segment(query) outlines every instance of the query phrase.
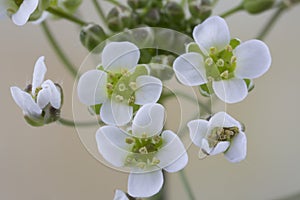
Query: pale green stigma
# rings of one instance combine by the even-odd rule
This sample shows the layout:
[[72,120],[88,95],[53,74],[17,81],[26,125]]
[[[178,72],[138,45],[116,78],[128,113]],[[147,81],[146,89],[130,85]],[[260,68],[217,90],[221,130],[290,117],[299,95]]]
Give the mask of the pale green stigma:
[[223,59],[218,59],[216,65],[219,67],[223,67],[225,63]]

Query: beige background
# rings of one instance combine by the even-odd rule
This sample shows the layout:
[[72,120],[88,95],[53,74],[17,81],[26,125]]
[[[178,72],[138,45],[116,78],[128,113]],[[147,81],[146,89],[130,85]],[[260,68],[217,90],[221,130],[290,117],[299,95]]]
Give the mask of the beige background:
[[[22,27],[17,27],[9,20],[1,20],[0,25],[0,66],[0,109],[1,113],[0,120],[1,125],[0,144],[0,200],[89,200],[112,199],[115,188],[126,190],[127,180],[127,174],[115,171],[98,162],[85,148],[74,129],[53,124],[40,128],[34,128],[27,125],[23,119],[21,112],[10,96],[9,87],[16,85],[23,88],[31,81],[34,62],[41,55],[45,55],[48,69],[47,77],[62,84],[65,94],[65,103],[63,108],[62,115],[67,118],[72,118],[72,101],[73,79],[62,66],[45,39],[40,27],[29,24]],[[249,200],[253,199],[262,200],[278,199],[300,192],[300,147],[299,108],[300,96],[298,84],[300,71],[299,66],[300,6],[292,9],[281,18],[265,41],[270,47],[273,59],[272,67],[267,74],[255,81],[256,87],[243,102],[227,107],[230,114],[246,124],[246,132],[248,140],[248,155],[246,160],[238,164],[232,164],[226,161],[221,155],[201,160],[197,159],[198,148],[192,147],[188,149],[190,161],[186,169],[187,176],[198,199],[206,200],[225,199],[223,200],[242,199]],[[87,50],[83,49],[78,39],[78,29],[67,21],[51,22],[53,30],[75,65],[79,67],[87,54]],[[244,13],[237,14],[227,19],[233,37],[238,37],[243,40],[253,39],[271,13],[269,12],[255,17]],[[186,199],[186,195],[180,182],[178,174],[168,174],[167,183],[169,199],[175,200]],[[84,1],[81,11],[87,20],[100,23],[89,1]],[[237,0],[221,1],[216,13],[237,4]],[[168,118],[170,125],[173,119]]]

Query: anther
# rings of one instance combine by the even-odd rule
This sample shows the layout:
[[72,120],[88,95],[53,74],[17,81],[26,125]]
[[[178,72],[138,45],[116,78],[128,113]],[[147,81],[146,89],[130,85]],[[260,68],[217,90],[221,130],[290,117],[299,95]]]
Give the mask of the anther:
[[148,154],[148,151],[146,147],[141,147],[139,150],[140,153],[143,154]]
[[209,66],[213,65],[214,61],[213,60],[211,57],[209,57],[205,60],[205,64]]
[[150,164],[155,165],[156,165],[160,163],[160,160],[155,157],[152,158],[152,163]]
[[218,59],[216,65],[219,67],[223,67],[224,65],[224,60],[222,59]]
[[235,63],[237,60],[236,56],[232,56],[231,59],[231,64]]
[[132,138],[126,138],[125,141],[127,144],[131,144],[134,143],[134,139]]
[[119,91],[123,92],[124,91],[127,89],[124,83],[120,83],[122,84],[119,84],[118,89],[119,87]]
[[124,97],[120,95],[116,95],[116,100],[120,102],[122,102],[124,99]]
[[138,167],[142,169],[144,169],[146,167],[146,163],[144,162],[139,162],[138,164],[137,162],[137,167]]
[[209,51],[211,56],[212,55],[213,55],[217,53],[217,48],[215,47],[211,47]]
[[229,74],[228,70],[225,71],[220,74],[220,75],[222,78],[227,79],[228,79],[229,75]]
[[231,45],[227,45],[226,47],[226,51],[231,52],[233,51],[231,50],[233,50]]
[[136,82],[131,82],[130,81],[129,86],[132,90],[136,90],[137,88]]

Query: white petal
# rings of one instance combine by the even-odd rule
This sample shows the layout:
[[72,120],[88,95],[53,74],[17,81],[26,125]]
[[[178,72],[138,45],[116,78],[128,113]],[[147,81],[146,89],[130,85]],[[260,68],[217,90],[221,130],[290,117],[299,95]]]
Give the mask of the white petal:
[[216,155],[218,154],[226,151],[230,145],[230,142],[226,141],[224,142],[220,142],[214,147],[209,147],[209,143],[208,143],[207,139],[204,138],[202,141],[202,147],[201,147],[204,151],[210,155]]
[[204,54],[208,55],[211,47],[216,47],[219,52],[222,50],[229,44],[230,40],[230,33],[226,22],[223,18],[216,16],[214,16],[207,19],[202,23],[196,26],[193,31],[193,37],[195,41],[199,46],[201,50]]
[[112,200],[129,200],[126,194],[124,194],[126,193],[120,190],[116,190],[115,193],[114,199]]
[[129,174],[128,183],[128,194],[133,197],[139,197],[143,198],[152,196],[157,193],[159,192],[162,187],[163,183],[163,175],[161,169],[156,171],[144,173],[131,173]]
[[129,155],[128,149],[129,151],[128,146],[125,141],[128,136],[127,134],[120,129],[116,127],[112,126],[104,126],[100,128],[99,128],[96,133],[96,140],[99,153],[104,157],[104,159],[113,165],[117,167],[120,167],[124,165],[126,157]]
[[247,97],[248,92],[246,83],[242,79],[232,78],[233,79],[218,81],[213,81],[213,82],[212,86],[215,93],[218,98],[227,103],[236,103],[241,101]]
[[41,115],[42,111],[38,105],[36,104],[31,96],[31,95],[17,87],[12,87],[10,88],[12,96],[17,105],[23,110],[24,114],[33,117],[38,117]]
[[50,103],[50,98],[51,94],[50,89],[49,87],[45,88],[42,88],[44,89],[40,90],[37,96],[37,102],[38,106],[42,109],[48,104]]
[[225,154],[225,156],[228,161],[233,162],[233,163],[243,161],[241,160],[245,159],[247,152],[247,142],[246,135],[242,132],[240,132],[234,137],[229,148]]
[[78,96],[81,102],[87,105],[93,105],[100,104],[106,101],[107,99],[106,85],[107,83],[107,74],[104,72],[100,70],[89,70],[82,75],[79,80],[77,88]]
[[107,123],[105,124],[121,126],[126,124],[132,119],[133,113],[133,108],[130,106],[122,103],[118,103],[114,101],[110,100],[107,100],[107,101],[103,103],[100,112],[100,116],[103,122]]
[[50,103],[54,108],[59,109],[61,105],[61,96],[60,92],[55,85],[51,80],[47,80],[42,84],[42,88],[49,88],[50,94],[49,98],[50,102]]
[[188,162],[188,158],[185,147],[184,146],[180,139],[176,134],[169,130],[167,130],[162,133],[163,146],[159,150],[156,155],[156,157],[160,160],[159,167],[164,168],[166,171],[171,172],[176,172],[184,168]]
[[192,52],[191,53],[187,53],[179,56],[174,62],[173,67],[176,76],[181,83],[188,86],[195,86],[203,84],[207,82],[206,77],[205,66],[202,55]]
[[47,70],[44,60],[45,59],[44,56],[40,56],[42,57],[39,57],[35,64],[33,75],[32,86],[32,94],[35,95],[36,88],[41,86],[41,85],[44,80],[45,75]]
[[200,120],[194,120],[189,122],[187,125],[189,129],[190,137],[193,143],[199,147],[201,148],[202,143],[202,139],[207,135],[208,131],[208,121],[199,119]]
[[137,89],[135,93],[135,104],[139,105],[143,105],[149,103],[155,103],[159,100],[162,90],[162,83],[159,79],[152,76],[144,75],[143,76],[139,76],[136,80],[136,83]]
[[265,43],[261,41],[257,40],[250,40],[243,43],[236,47],[236,48],[233,52],[237,59],[235,74],[236,77],[244,79],[244,78],[251,79],[256,78],[264,74],[269,68],[271,64],[271,57],[269,49]]
[[139,48],[132,43],[128,42],[111,42],[103,49],[102,58],[102,63],[105,70],[114,71],[119,71],[122,69],[128,69],[129,71],[133,70],[136,66],[138,62],[140,55]]
[[219,112],[215,114],[214,114],[209,121],[208,127],[209,125],[209,131],[210,131],[215,127],[238,127],[240,131],[241,129],[241,124],[236,120],[232,117],[226,113],[224,112]]
[[29,19],[30,16],[35,10],[38,6],[39,0],[24,0],[20,6],[18,10],[15,14],[12,15],[12,21],[17,25],[21,26],[25,24]]
[[133,135],[137,137],[141,137],[145,134],[149,137],[160,133],[163,127],[164,123],[164,112],[165,110],[163,106],[159,104],[146,104],[140,108],[136,114],[132,124],[132,127]]
[[42,16],[37,19],[38,20],[32,21],[32,24],[38,25],[48,18],[48,16],[51,14],[49,12],[45,11],[43,11]]

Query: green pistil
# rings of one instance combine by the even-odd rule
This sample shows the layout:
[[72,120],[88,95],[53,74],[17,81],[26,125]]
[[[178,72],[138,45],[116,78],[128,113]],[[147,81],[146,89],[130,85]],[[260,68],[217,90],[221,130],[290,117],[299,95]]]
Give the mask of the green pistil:
[[160,149],[163,143],[162,139],[161,137],[157,135],[152,137],[146,137],[146,133],[144,137],[140,138],[134,137],[129,137],[125,139],[125,143],[132,145],[131,152],[132,154],[128,155],[126,159],[125,165],[130,166],[134,166],[138,167],[142,169],[146,168],[148,166],[155,166],[160,163],[160,160],[158,159],[154,156],[156,152]]
[[219,143],[217,142],[222,142],[227,141],[231,142],[231,141],[239,132],[239,131],[238,127],[215,127],[212,131],[210,135],[209,135],[207,139],[210,147],[214,147]]

